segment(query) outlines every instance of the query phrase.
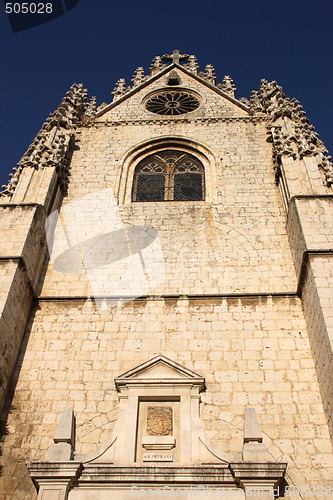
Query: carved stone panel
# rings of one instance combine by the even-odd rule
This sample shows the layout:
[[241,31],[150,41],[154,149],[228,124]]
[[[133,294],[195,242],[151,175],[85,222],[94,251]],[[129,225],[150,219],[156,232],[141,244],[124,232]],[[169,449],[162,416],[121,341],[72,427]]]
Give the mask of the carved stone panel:
[[155,407],[150,406],[147,410],[147,435],[158,436],[168,436],[172,435],[173,423],[173,415],[172,408],[163,406]]
[[171,401],[167,399],[165,401],[155,398],[158,400],[140,401],[139,409],[138,427],[136,449],[136,462],[156,461],[175,462],[179,461],[180,432],[179,411],[179,401]]

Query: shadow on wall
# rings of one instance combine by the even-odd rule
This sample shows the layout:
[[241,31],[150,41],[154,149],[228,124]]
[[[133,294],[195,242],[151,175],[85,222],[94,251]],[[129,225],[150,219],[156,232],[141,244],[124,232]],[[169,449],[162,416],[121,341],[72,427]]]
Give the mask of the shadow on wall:
[[8,424],[10,414],[21,411],[19,405],[13,404],[13,400],[16,388],[17,382],[19,378],[28,342],[30,337],[31,329],[38,306],[33,308],[30,317],[20,348],[18,357],[12,377],[12,380],[8,390],[0,416],[0,458],[3,464],[0,464],[0,478],[4,470],[4,462],[1,458],[3,454],[3,445],[6,439],[6,436],[10,435],[10,430]]

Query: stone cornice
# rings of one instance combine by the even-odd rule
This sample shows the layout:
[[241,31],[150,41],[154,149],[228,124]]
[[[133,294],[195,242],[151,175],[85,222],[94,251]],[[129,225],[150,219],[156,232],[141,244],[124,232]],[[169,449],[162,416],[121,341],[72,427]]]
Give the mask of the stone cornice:
[[218,465],[214,466],[210,465],[190,466],[157,466],[153,465],[147,466],[129,466],[129,467],[104,464],[85,465],[80,479],[80,483],[84,483],[94,481],[122,483],[139,484],[145,483],[164,484],[168,481],[172,481],[173,484],[182,484],[186,483],[195,484],[199,484],[234,483],[234,478],[227,465]]
[[287,467],[287,463],[271,462],[258,463],[250,462],[243,462],[239,463],[230,463],[229,466],[236,479],[255,478],[270,478],[279,479],[283,478]]
[[179,118],[181,117],[158,119],[151,119],[129,120],[110,121],[108,120],[104,121],[100,121],[90,122],[84,125],[83,124],[83,128],[94,127],[116,126],[125,125],[125,126],[132,125],[155,125],[153,124],[162,125],[180,123],[197,123],[204,124],[202,123],[235,122],[255,123],[265,122],[265,117],[261,116],[247,116],[245,117],[227,117],[205,118],[202,117],[198,118]]
[[227,464],[191,466],[157,466],[153,465],[147,466],[119,466],[112,464],[95,464],[83,466],[82,462],[71,461],[73,462],[27,462],[27,468],[35,484],[40,484],[45,481],[52,481],[56,484],[60,480],[75,480],[80,484],[102,485],[111,484],[115,485],[125,484],[136,485],[152,483],[156,485],[170,482],[174,485],[181,484],[185,487],[192,484],[209,484],[218,486],[227,485],[237,487],[245,480],[270,480],[278,483],[284,476],[287,467],[286,463],[267,462],[263,463],[244,462]]

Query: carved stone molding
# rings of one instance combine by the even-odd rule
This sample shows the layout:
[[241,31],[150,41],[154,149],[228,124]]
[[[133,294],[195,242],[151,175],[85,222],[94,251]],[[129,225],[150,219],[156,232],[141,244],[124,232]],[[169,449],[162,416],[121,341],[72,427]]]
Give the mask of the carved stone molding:
[[151,76],[153,76],[164,68],[166,65],[162,63],[162,59],[161,56],[155,56],[149,69],[150,69]]
[[[243,459],[239,455],[235,457],[219,449],[206,435],[199,416],[200,393],[205,390],[205,378],[174,361],[160,355],[124,373],[114,380],[119,394],[120,412],[112,433],[107,440],[88,455],[74,456],[72,461],[67,461],[74,446],[73,412],[69,409],[63,412],[54,439],[47,456],[51,462],[29,462],[27,466],[30,474],[39,491],[38,500],[89,500],[93,497],[99,500],[112,498],[119,500],[133,493],[133,488],[142,490],[154,488],[185,488],[202,496],[221,494],[222,489],[232,490],[241,499],[246,500],[259,489],[263,492],[263,499],[274,498],[273,489],[280,485],[288,464],[272,462],[267,452],[254,408],[245,408]],[[208,493],[215,488],[220,492]],[[147,494],[143,491],[140,496]]]
[[[199,65],[195,55],[181,54],[179,50],[175,50],[170,54],[165,54],[161,56],[155,56],[150,67],[150,75],[145,76],[143,68],[139,67],[135,72],[131,81],[132,86],[127,87],[124,79],[119,79],[112,93],[114,102],[142,84],[149,81],[159,73],[164,71],[169,65],[175,68],[182,67],[186,70],[202,80],[221,90],[228,96],[235,100],[235,96],[236,88],[232,79],[230,76],[225,76],[222,84],[216,84],[216,76],[214,67],[210,64],[206,65],[205,71],[199,71]],[[178,85],[180,82],[180,75],[174,76],[174,70],[173,68],[167,78],[167,85]],[[238,102],[249,107],[249,99],[243,98]]]
[[27,467],[30,475],[38,491],[38,500],[67,500],[69,491],[74,482],[79,476],[83,469],[83,465],[78,462],[69,461],[69,462],[62,461],[60,462],[28,462]]
[[144,82],[146,78],[145,75],[143,67],[140,67],[136,69],[136,70],[131,81],[134,88],[135,87],[139,85]]
[[94,97],[89,103],[86,89],[84,89],[82,84],[73,84],[62,101],[57,109],[51,113],[43,125],[40,131],[14,170],[8,185],[1,186],[3,190],[0,196],[12,196],[18,183],[22,170],[26,167],[31,167],[37,170],[40,168],[55,167],[58,171],[60,184],[63,190],[67,188],[70,145],[73,137],[74,137],[77,126],[81,123],[86,113],[89,117],[95,114],[96,101]]
[[226,75],[223,80],[222,84],[218,84],[217,87],[223,91],[226,94],[233,98],[235,98],[236,87],[232,78],[228,75]]
[[275,164],[277,165],[279,161],[283,156],[287,156],[291,157],[295,160],[301,160],[306,157],[315,157],[316,159],[318,168],[323,170],[325,177],[326,185],[330,187],[333,183],[333,169],[331,159],[327,150],[307,118],[303,109],[298,100],[294,98],[290,99],[284,93],[281,86],[278,85],[276,81],[269,82],[266,80],[261,80],[261,85],[259,93],[253,92],[251,95],[251,109],[253,113],[262,112],[266,113],[267,124],[267,128],[271,131],[273,140]]
[[238,117],[205,118],[184,118],[177,115],[171,119],[167,118],[159,119],[128,120],[110,121],[112,120],[100,121],[93,122],[88,126],[97,128],[106,126],[110,127],[114,126],[118,126],[125,125],[123,126],[134,125],[147,125],[151,124],[158,125],[170,124],[175,123],[175,121],[182,123],[213,123],[211,124],[222,122],[230,123],[237,122],[251,123],[255,124],[260,122],[265,121],[265,117],[252,116]]
[[115,100],[121,97],[127,92],[128,92],[129,88],[126,87],[126,84],[125,79],[122,78],[117,81],[114,89],[111,93],[113,96],[114,100]]

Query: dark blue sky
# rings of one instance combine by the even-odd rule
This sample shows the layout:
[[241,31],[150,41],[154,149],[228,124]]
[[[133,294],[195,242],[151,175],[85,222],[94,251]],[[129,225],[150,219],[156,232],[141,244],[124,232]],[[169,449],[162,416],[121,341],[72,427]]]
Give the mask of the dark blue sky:
[[160,1],[144,0],[80,0],[79,4],[65,15],[43,25],[13,34],[2,4],[0,20],[1,60],[1,95],[2,99],[0,185],[8,182],[8,175],[34,138],[45,119],[58,105],[73,82],[83,83],[91,96],[96,95],[98,104],[111,101],[111,93],[118,78],[125,77],[128,85],[137,66],[144,66],[147,74],[153,56],[169,53],[176,48],[184,53],[195,54],[202,70],[209,63],[214,65],[220,83],[226,73],[231,75],[237,87],[237,97],[250,96],[251,89],[259,89],[260,79],[277,80],[288,96],[299,99],[312,123],[329,150],[333,153],[333,136],[332,131],[333,103],[332,92],[333,0],[177,0]]

